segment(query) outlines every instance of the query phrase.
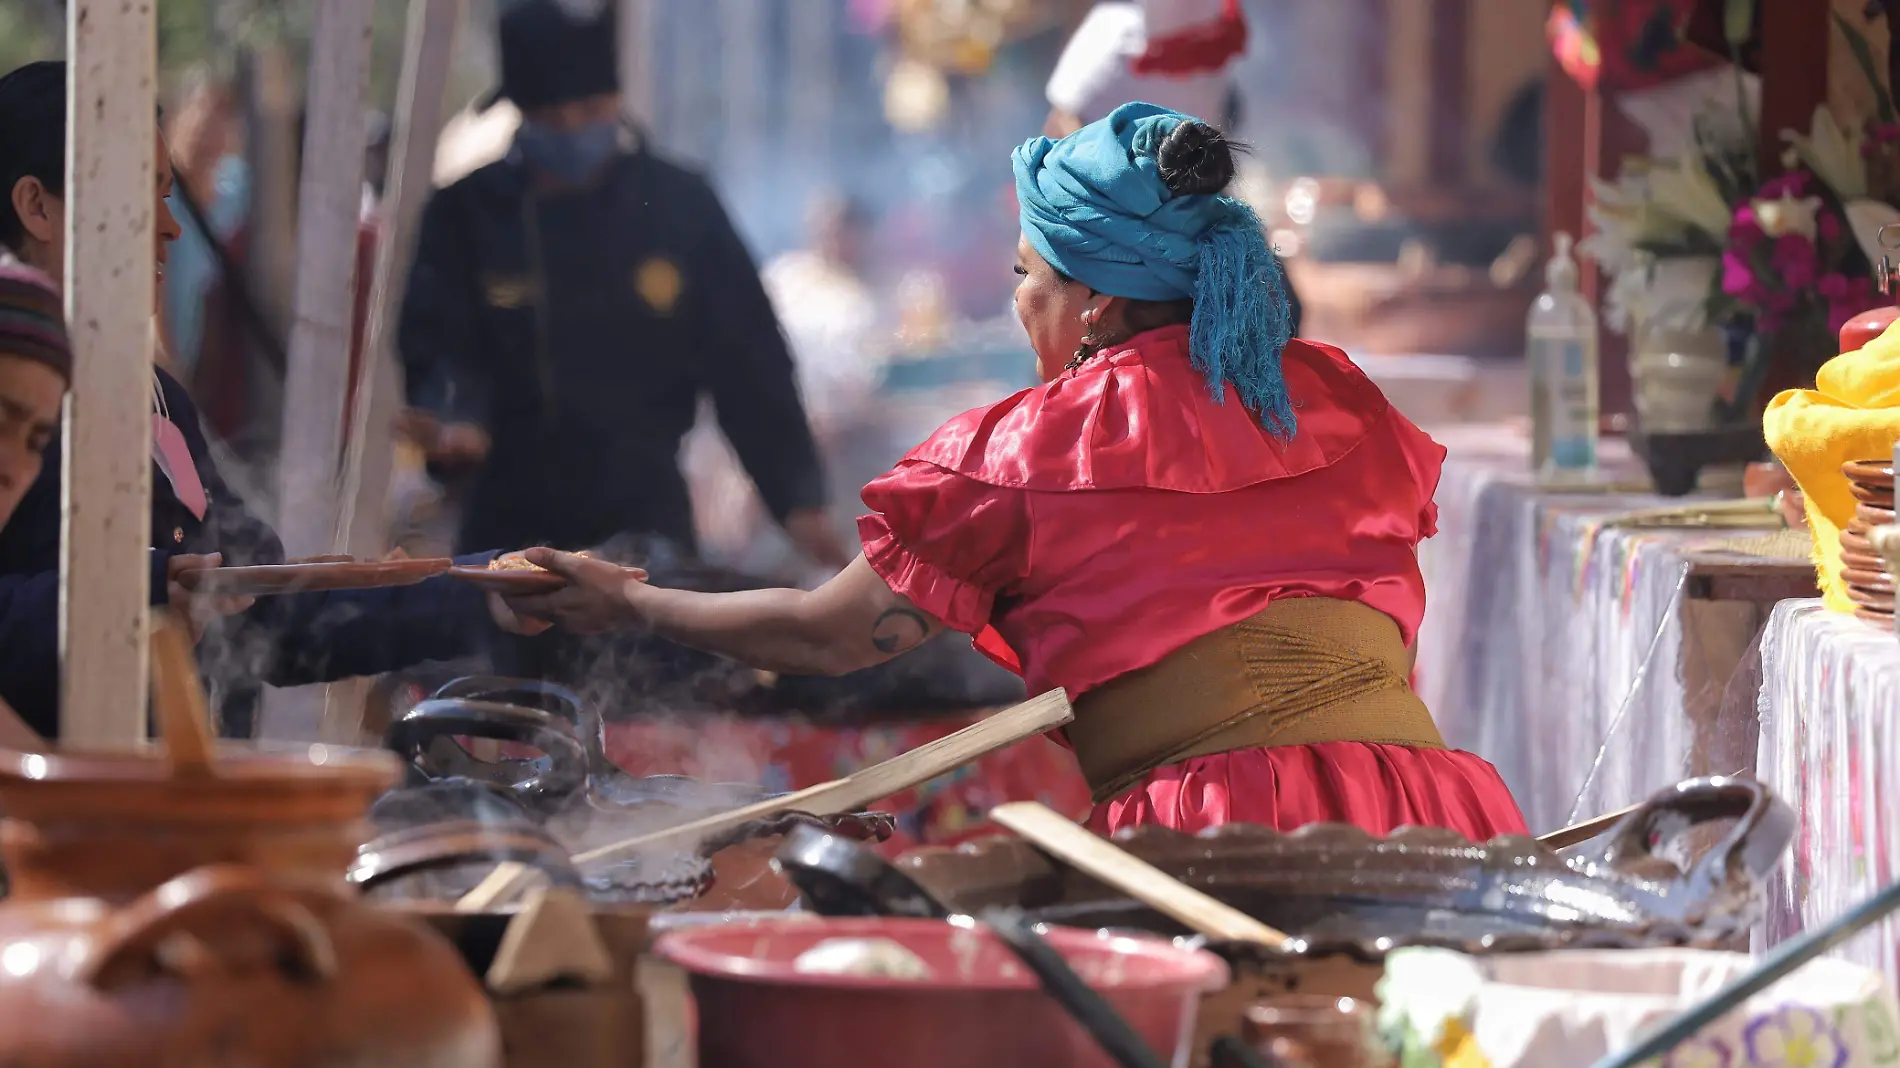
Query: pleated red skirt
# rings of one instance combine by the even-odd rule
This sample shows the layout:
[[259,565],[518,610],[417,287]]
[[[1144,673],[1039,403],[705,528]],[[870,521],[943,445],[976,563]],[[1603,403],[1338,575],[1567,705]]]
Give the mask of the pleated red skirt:
[[1381,836],[1402,825],[1443,827],[1480,842],[1502,834],[1528,834],[1522,814],[1498,772],[1487,762],[1467,752],[1356,742],[1328,742],[1308,745],[1254,748],[1195,758],[1151,772],[1142,784],[1092,810],[1089,827],[1106,835],[1137,824],[1159,824],[1188,833],[1230,822],[1256,823],[1289,831],[1313,822],[1345,822]]

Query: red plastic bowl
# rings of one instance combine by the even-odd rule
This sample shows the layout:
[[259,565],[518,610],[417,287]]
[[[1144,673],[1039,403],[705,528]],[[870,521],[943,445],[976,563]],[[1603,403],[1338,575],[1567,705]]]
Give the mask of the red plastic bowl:
[[[701,1068],[1110,1068],[1113,1063],[1078,1024],[1047,996],[1024,965],[989,932],[923,919],[827,919],[793,923],[766,921],[675,931],[658,940],[657,952],[689,972],[697,1009]],[[1181,949],[1159,939],[1051,927],[1044,935],[1086,982],[1103,994],[1160,1057],[1177,1065],[1188,1064],[1200,995],[1226,985],[1228,969],[1214,954]],[[926,981],[797,974],[792,965],[801,952],[835,938],[886,938],[920,957],[934,975]]]

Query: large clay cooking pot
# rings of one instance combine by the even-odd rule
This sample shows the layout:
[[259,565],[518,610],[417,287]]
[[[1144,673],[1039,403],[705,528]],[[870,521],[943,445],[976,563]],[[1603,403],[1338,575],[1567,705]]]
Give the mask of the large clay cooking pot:
[[484,996],[450,944],[418,922],[361,902],[343,883],[370,800],[397,778],[398,766],[390,755],[314,746],[276,752],[222,749],[211,773],[181,774],[155,755],[0,753],[0,842],[12,881],[12,896],[0,906],[0,1064],[15,1068],[104,1068],[121,1065],[302,1068],[499,1068],[499,1036]]

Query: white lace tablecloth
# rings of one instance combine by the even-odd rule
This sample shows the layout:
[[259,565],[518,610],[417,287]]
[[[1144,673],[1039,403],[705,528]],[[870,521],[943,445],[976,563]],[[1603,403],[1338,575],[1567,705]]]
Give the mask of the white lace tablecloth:
[[[1754,737],[1712,746],[1709,726],[1731,685],[1729,669],[1683,681],[1700,640],[1692,627],[1685,643],[1686,551],[1711,540],[1706,532],[1605,528],[1602,520],[1631,510],[1679,504],[1645,493],[1562,493],[1537,487],[1529,474],[1523,438],[1499,426],[1432,430],[1451,453],[1438,491],[1439,533],[1420,549],[1429,600],[1419,645],[1419,688],[1449,744],[1482,755],[1498,767],[1536,834],[1645,799],[1658,789],[1700,772],[1710,760],[1745,761]],[[1606,477],[1630,483],[1640,470],[1619,442],[1604,442]],[[1744,710],[1753,691],[1752,677],[1739,693]]]
[[[1771,883],[1763,936],[1768,946],[1832,919],[1897,878],[1896,860],[1900,860],[1900,640],[1893,631],[1823,609],[1819,600],[1789,600],[1776,606],[1762,640],[1762,685],[1759,697],[1760,739],[1756,774],[1794,808],[1800,820],[1792,856]],[[1838,955],[1884,971],[1892,982],[1900,979],[1900,919],[1889,918],[1837,951]]]

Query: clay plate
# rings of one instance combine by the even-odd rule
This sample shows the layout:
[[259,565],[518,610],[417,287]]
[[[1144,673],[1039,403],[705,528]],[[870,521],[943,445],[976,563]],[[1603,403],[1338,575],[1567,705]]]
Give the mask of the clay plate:
[[1842,578],[1849,586],[1871,594],[1892,596],[1894,589],[1893,579],[1882,569],[1868,570],[1849,567],[1843,570]]
[[1842,472],[1850,482],[1872,487],[1883,487],[1891,496],[1895,485],[1895,477],[1890,459],[1851,461],[1843,465]]
[[1867,528],[1895,523],[1895,511],[1890,500],[1885,506],[1874,505],[1863,501],[1858,503],[1855,512],[1855,523],[1863,525],[1856,531],[1863,534]]
[[179,584],[193,592],[229,596],[261,596],[304,592],[358,589],[412,585],[451,570],[451,561],[445,558],[366,562],[319,562],[196,569],[179,573]]
[[568,583],[564,577],[552,572],[536,570],[495,570],[482,567],[454,566],[446,571],[450,577],[471,584],[482,590],[511,597],[528,596],[550,593],[565,587]]
[[[1615,826],[1597,848],[1557,853],[1528,837],[1509,836],[1478,844],[1445,829],[1402,828],[1381,839],[1346,824],[1313,825],[1288,834],[1253,825],[1227,825],[1194,837],[1158,827],[1133,828],[1115,839],[1123,848],[1177,878],[1295,936],[1285,955],[1312,957],[1340,953],[1375,962],[1395,947],[1429,945],[1474,952],[1663,945],[1714,946],[1748,931],[1759,909],[1762,880],[1778,865],[1793,835],[1794,813],[1758,783],[1733,779],[1704,779],[1665,790]],[[1136,928],[1169,935],[1186,933],[1177,924],[1052,861],[1017,838],[992,838],[957,848],[917,849],[898,864],[952,908],[967,912],[993,906],[1022,907],[1043,922],[1098,928]],[[1686,844],[1692,827],[1732,819],[1719,842],[1685,869],[1660,854]],[[1274,957],[1282,952],[1253,947],[1245,952]]]
[[1886,562],[1876,556],[1843,550],[1841,558],[1844,569],[1859,572],[1866,572],[1886,576]]
[[1894,508],[1895,494],[1891,486],[1883,487],[1869,486],[1856,482],[1849,482],[1850,493],[1857,501],[1890,509]]
[[1862,620],[1884,628],[1892,629],[1895,625],[1895,618],[1892,610],[1881,611],[1862,606],[1857,606],[1854,611],[1855,616]]
[[1864,532],[1851,529],[1841,531],[1840,542],[1843,553],[1850,553],[1872,559],[1878,559],[1879,555]]

